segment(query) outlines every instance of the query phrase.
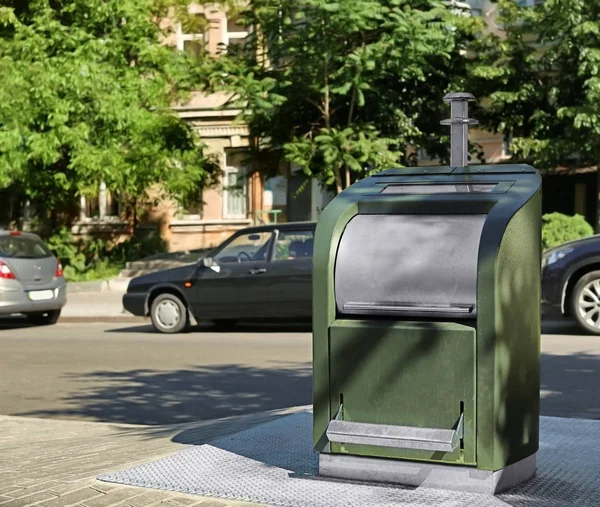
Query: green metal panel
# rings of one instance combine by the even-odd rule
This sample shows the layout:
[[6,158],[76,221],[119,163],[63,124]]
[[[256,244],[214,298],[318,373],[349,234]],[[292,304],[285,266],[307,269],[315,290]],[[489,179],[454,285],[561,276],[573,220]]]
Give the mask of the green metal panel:
[[381,321],[337,320],[330,329],[331,386],[330,391],[330,411],[335,415],[343,397],[343,417],[344,421],[447,429],[455,428],[463,407],[465,418],[464,452],[458,449],[451,453],[352,445],[332,444],[332,452],[381,457],[416,459],[444,462],[475,464],[475,331],[473,327],[452,323],[432,323]]
[[499,246],[492,275],[492,284],[489,276],[480,275],[478,292],[482,298],[482,309],[489,318],[478,320],[478,436],[477,440],[478,456],[478,468],[496,470],[518,461],[537,451],[539,442],[540,340],[541,330],[540,312],[541,290],[540,276],[541,268],[541,193],[539,189],[534,195],[514,216],[507,226]]

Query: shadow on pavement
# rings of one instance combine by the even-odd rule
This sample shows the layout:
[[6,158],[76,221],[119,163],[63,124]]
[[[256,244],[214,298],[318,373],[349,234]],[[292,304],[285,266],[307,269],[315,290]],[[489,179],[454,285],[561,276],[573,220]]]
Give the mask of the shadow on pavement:
[[[224,333],[228,334],[243,333],[272,333],[291,332],[306,333],[312,331],[312,327],[310,322],[264,322],[243,322],[231,327],[221,327],[207,323],[203,323],[193,327],[181,335],[201,333]],[[131,326],[114,329],[107,329],[105,333],[139,333],[160,334],[154,329],[152,325],[139,325],[137,326]]]
[[600,419],[600,356],[583,353],[562,355],[541,354],[541,415],[550,416],[593,419]]
[[25,328],[36,327],[24,316],[8,316],[6,317],[0,317],[0,331],[5,330]]
[[578,325],[574,320],[565,318],[555,318],[551,319],[546,319],[542,320],[542,334],[551,335],[566,335],[585,336],[590,334],[578,326]]
[[120,372],[108,371],[97,371],[82,375],[70,374],[64,378],[75,379],[82,384],[81,388],[63,397],[68,407],[60,410],[41,410],[13,415],[64,418],[84,418],[98,421],[150,425],[157,425],[193,422],[311,404],[312,370],[310,363],[299,363],[287,364],[273,363],[272,367],[256,368],[233,364],[210,366],[197,366],[186,369],[163,371],[140,369]]

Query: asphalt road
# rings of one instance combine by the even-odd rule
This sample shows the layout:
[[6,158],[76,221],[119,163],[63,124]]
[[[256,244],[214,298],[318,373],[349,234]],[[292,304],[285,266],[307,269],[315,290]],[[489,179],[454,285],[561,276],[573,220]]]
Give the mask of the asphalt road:
[[[311,330],[300,327],[247,327],[228,332],[217,332],[207,327],[188,334],[168,336],[153,333],[149,327],[119,324],[65,324],[44,328],[21,327],[13,322],[0,322],[0,414],[143,424],[163,424],[196,421],[311,403]],[[600,337],[580,335],[575,326],[562,323],[545,323],[542,344],[542,415],[600,419]]]

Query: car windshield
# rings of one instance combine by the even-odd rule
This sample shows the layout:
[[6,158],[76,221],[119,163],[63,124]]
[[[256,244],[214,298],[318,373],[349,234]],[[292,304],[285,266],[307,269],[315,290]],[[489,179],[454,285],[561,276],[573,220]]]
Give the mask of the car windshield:
[[47,258],[52,256],[52,254],[46,246],[38,238],[23,236],[5,236],[0,238],[0,257],[8,258],[33,259]]

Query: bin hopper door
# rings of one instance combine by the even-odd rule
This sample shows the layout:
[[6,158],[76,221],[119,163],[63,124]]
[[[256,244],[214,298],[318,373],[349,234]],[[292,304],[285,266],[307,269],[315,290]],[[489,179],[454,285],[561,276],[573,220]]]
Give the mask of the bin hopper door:
[[477,261],[480,239],[486,214],[470,215],[357,215],[347,225],[340,242],[335,267],[335,293],[337,309],[340,314],[353,315],[383,315],[403,317],[412,316],[438,318],[473,318],[476,314]]

